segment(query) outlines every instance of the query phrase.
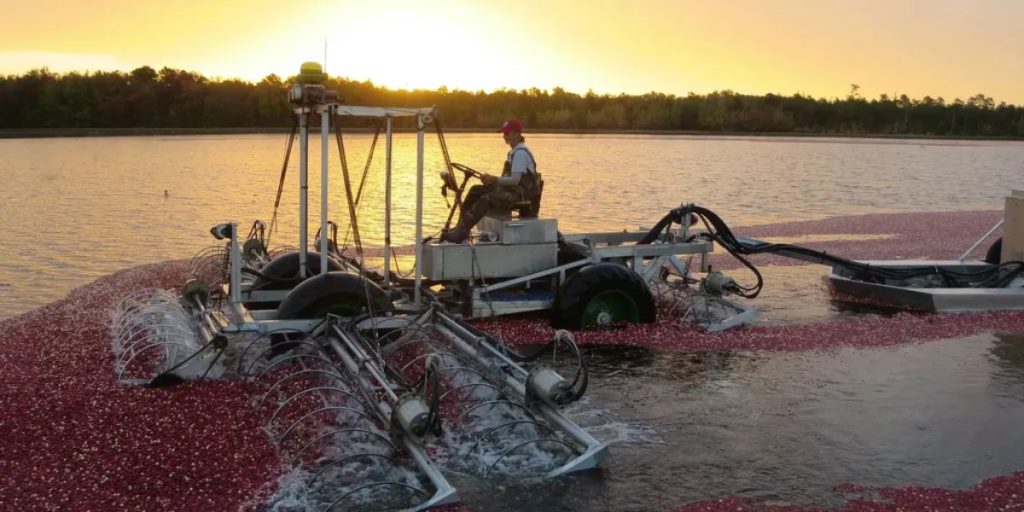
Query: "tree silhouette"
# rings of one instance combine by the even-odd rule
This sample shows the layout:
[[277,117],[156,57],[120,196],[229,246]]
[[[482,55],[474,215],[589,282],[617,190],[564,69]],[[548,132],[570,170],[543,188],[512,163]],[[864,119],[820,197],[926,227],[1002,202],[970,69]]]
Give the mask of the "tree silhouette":
[[[996,101],[982,93],[950,102],[928,96],[918,100],[903,94],[864,99],[859,85],[852,82],[846,98],[816,98],[799,93],[788,96],[774,94],[748,95],[728,90],[682,96],[653,92],[637,95],[578,94],[559,88],[500,89],[489,93],[440,87],[436,90],[391,90],[366,81],[356,81],[339,77],[328,80],[327,87],[337,90],[345,103],[404,106],[438,105],[447,128],[492,129],[509,117],[521,118],[530,129],[594,130],[672,130],[830,134],[891,134],[1024,137],[1024,108]],[[285,92],[291,79],[270,75],[255,83],[236,80],[209,79],[197,73],[165,67],[159,70],[145,65],[128,72],[54,73],[42,68],[19,75],[0,76],[0,129],[62,128],[281,128],[290,124],[290,111]]]

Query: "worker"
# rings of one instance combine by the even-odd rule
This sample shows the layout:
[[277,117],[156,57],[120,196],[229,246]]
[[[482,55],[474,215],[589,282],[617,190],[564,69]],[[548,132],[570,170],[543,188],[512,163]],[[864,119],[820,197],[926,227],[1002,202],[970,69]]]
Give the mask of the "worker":
[[517,203],[529,202],[528,210],[534,214],[539,211],[540,187],[536,161],[526,144],[523,135],[523,127],[520,121],[512,119],[505,122],[498,131],[503,134],[504,142],[510,146],[501,176],[497,177],[487,174],[481,176],[482,184],[471,187],[462,204],[459,222],[455,228],[442,234],[442,240],[453,243],[460,243],[468,239],[471,229],[488,213],[508,214]]

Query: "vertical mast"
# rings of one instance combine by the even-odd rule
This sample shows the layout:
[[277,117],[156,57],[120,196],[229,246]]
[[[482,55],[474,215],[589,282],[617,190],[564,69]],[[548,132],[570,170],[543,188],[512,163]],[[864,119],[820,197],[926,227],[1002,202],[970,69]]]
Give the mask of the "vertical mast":
[[324,275],[328,270],[327,260],[329,251],[328,226],[328,142],[330,129],[329,123],[333,110],[332,105],[326,105],[320,108],[321,124],[321,211],[320,219],[321,223],[320,234],[320,273]]
[[391,214],[392,204],[391,200],[392,180],[392,141],[393,137],[392,124],[392,118],[389,114],[386,119],[386,151],[385,186],[384,248],[384,263],[383,274],[385,287],[390,285],[390,259],[391,237]]
[[307,226],[308,220],[308,125],[309,109],[303,106],[300,116],[300,150],[299,177],[300,181],[299,196],[299,274],[303,279],[309,275],[307,259],[308,231]]
[[414,304],[419,305],[421,298],[421,274],[419,266],[422,258],[422,235],[423,213],[423,188],[424,166],[424,135],[425,123],[424,114],[417,115],[417,139],[416,196],[415,229],[415,263],[414,272],[415,276],[414,297]]

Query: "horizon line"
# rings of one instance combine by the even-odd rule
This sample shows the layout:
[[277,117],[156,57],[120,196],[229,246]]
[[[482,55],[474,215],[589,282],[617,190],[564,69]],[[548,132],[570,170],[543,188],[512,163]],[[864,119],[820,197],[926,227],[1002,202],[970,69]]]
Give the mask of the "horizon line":
[[[819,96],[799,91],[787,94],[779,92],[752,93],[739,91],[729,88],[715,90],[703,93],[691,91],[685,93],[676,93],[653,90],[641,93],[628,93],[623,91],[615,93],[597,93],[592,89],[582,92],[555,86],[550,89],[534,86],[519,89],[502,87],[491,89],[463,89],[442,84],[434,88],[417,88],[393,87],[376,82],[369,78],[360,79],[338,75],[328,75],[328,79],[341,80],[364,83],[392,92],[430,92],[443,93],[442,89],[448,93],[460,92],[492,94],[499,92],[525,93],[535,90],[548,94],[558,90],[583,97],[592,94],[601,97],[644,96],[648,94],[658,94],[680,98],[691,96],[708,96],[714,94],[729,93],[740,96],[763,97],[769,96],[788,97],[799,97],[832,101],[852,100],[877,101],[886,95],[893,102],[904,96],[911,100],[922,100],[927,97],[936,100],[942,99],[946,105],[952,105],[957,100],[964,102],[979,95],[993,101],[993,105],[1024,106],[1004,101],[997,101],[981,91],[968,96],[966,101],[958,96],[952,100],[948,100],[943,96],[934,96],[927,94],[919,98],[915,98],[904,93],[880,93],[877,98],[868,98],[854,93],[853,88],[856,84],[851,82],[851,93],[845,97],[837,96]],[[163,69],[168,69],[198,75],[208,80],[220,82],[237,81],[253,85],[273,76],[286,83],[295,78],[297,74],[284,76],[271,72],[256,80],[235,76],[207,75],[199,71],[172,67],[167,65],[156,67],[146,64],[130,69],[80,69],[61,71],[53,71],[47,66],[35,67],[16,74],[9,72],[0,72],[2,78],[20,77],[35,71],[46,72],[56,76],[64,76],[73,74],[86,75],[104,73],[130,73],[136,69],[149,68],[158,72]]]

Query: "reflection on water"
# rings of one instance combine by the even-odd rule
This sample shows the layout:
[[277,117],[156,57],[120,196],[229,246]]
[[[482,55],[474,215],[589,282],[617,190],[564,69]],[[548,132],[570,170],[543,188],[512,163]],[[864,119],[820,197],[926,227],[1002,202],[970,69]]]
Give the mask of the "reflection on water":
[[669,510],[682,504],[737,494],[777,503],[836,505],[844,498],[834,487],[844,483],[878,486],[920,485],[955,488],[971,487],[983,479],[1023,469],[1024,451],[1020,430],[1024,415],[1024,336],[985,335],[888,349],[843,349],[827,352],[781,353],[704,353],[616,347],[587,347],[594,373],[587,402],[578,407],[578,420],[603,439],[621,439],[620,430],[647,432],[644,438],[615,443],[602,470],[552,483],[518,486],[511,483],[495,496],[492,485],[464,481],[459,490],[470,505],[489,510]]
[[995,342],[990,353],[997,359],[997,363],[1004,367],[1013,370],[1024,370],[1024,335],[1019,334],[997,333]]
[[[715,137],[527,135],[546,183],[542,215],[557,218],[563,231],[632,229],[651,225],[680,202],[700,202],[736,225],[871,212],[1001,208],[1005,188],[1019,184],[1024,143],[897,141]],[[71,288],[132,264],[188,257],[213,242],[207,229],[224,221],[270,220],[285,141],[285,135],[248,135],[0,140],[0,319],[61,297]],[[413,242],[415,134],[398,134],[395,141],[393,239],[397,245]],[[499,172],[507,148],[497,134],[456,134],[447,136],[453,160],[487,171]],[[377,150],[361,206],[362,240],[370,245],[383,243],[383,159]],[[434,137],[427,138],[425,197],[426,235],[442,225],[448,205],[439,193],[442,160]],[[297,243],[297,157],[292,159],[273,245]],[[344,196],[337,154],[331,153],[331,217],[345,225]],[[353,134],[345,139],[354,181],[361,172],[371,140],[370,134]],[[319,219],[318,180],[312,179],[310,218]],[[319,151],[314,143],[309,160],[319,170]]]
[[998,333],[989,354],[995,366],[993,372],[999,374],[1000,378],[993,381],[993,385],[999,387],[1004,395],[1008,397],[1024,397],[1024,333]]

